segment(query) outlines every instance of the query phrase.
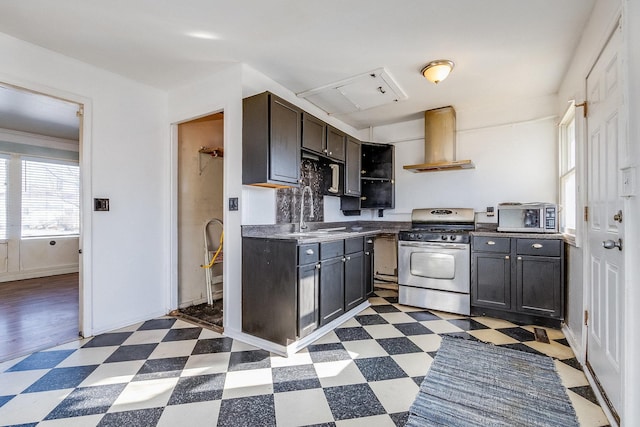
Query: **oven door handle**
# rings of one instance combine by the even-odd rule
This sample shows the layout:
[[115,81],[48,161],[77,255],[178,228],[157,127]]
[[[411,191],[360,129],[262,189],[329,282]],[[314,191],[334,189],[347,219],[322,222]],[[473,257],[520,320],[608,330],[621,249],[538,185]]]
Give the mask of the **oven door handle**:
[[407,243],[403,242],[399,244],[402,247],[409,247],[423,249],[447,249],[460,250],[464,250],[469,246],[465,244],[454,244],[432,243]]

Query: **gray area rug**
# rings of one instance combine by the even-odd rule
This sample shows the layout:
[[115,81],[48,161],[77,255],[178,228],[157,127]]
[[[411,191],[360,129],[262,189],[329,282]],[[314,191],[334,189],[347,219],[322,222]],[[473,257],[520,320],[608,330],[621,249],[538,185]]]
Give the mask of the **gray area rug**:
[[443,336],[442,344],[410,410],[410,414],[406,427],[431,426],[464,427],[468,426],[541,427],[579,427],[575,412],[558,375],[552,358],[473,341]]

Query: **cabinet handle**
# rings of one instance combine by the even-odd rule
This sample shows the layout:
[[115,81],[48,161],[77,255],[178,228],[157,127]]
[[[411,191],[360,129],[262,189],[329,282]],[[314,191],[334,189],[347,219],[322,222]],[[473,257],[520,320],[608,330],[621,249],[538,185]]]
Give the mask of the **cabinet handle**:
[[496,244],[495,241],[487,241],[486,244],[489,245],[494,245]]
[[506,254],[505,259],[509,260],[511,258],[509,257],[511,256],[507,255]]
[[307,255],[313,255],[314,253],[315,252],[311,249],[307,249],[306,252]]
[[318,263],[315,265],[315,269],[319,270],[321,268],[321,264],[319,263]]
[[342,261],[345,262],[351,259],[351,257],[349,256],[348,257],[344,257],[343,256]]
[[366,242],[370,244],[374,242],[373,241],[372,239],[368,239],[370,240],[366,240],[368,241]]
[[328,154],[331,155],[332,155],[332,152],[330,150]]
[[519,255],[517,258],[518,261],[521,261],[522,259],[521,255],[520,257]]
[[329,150],[325,149],[322,151],[326,154],[328,151]]
[[539,243],[535,243],[530,246],[535,249],[539,249],[543,247],[543,245]]
[[370,252],[364,252],[366,256],[367,254],[367,256],[370,255]]

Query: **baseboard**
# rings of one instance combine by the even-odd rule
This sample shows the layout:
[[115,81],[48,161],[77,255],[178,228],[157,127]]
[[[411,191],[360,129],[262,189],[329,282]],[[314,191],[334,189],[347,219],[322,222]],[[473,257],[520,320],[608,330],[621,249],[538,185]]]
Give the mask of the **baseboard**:
[[608,420],[611,427],[619,427],[619,425],[610,409],[608,405],[607,400],[601,393],[596,380],[593,376],[591,372],[586,366],[587,365],[582,365],[583,371],[597,399],[598,403],[603,411]]
[[576,338],[571,329],[568,328],[566,324],[563,323],[561,329],[566,339],[576,358],[581,365],[585,365],[585,361],[583,357],[584,352],[583,351],[581,343]]
[[331,322],[319,328],[307,336],[287,346],[282,345],[235,330],[228,330],[226,327],[223,334],[228,337],[262,349],[286,357],[292,355],[306,347],[320,338],[327,333],[332,331],[338,326],[357,315],[363,310],[372,305],[366,300],[355,308],[335,319]]
[[73,265],[69,265],[49,268],[44,269],[28,270],[0,274],[0,282],[4,282],[29,279],[52,276],[79,272],[79,267],[77,263]]

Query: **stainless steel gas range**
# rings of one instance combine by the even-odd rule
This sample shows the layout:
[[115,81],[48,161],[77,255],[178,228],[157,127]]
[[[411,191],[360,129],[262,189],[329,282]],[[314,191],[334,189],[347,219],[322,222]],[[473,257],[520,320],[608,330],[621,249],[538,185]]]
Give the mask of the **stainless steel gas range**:
[[413,209],[412,214],[412,229],[400,231],[398,247],[398,269],[399,303],[424,308],[466,315],[470,315],[470,231],[474,230],[474,210],[470,208],[432,208],[430,209]]

